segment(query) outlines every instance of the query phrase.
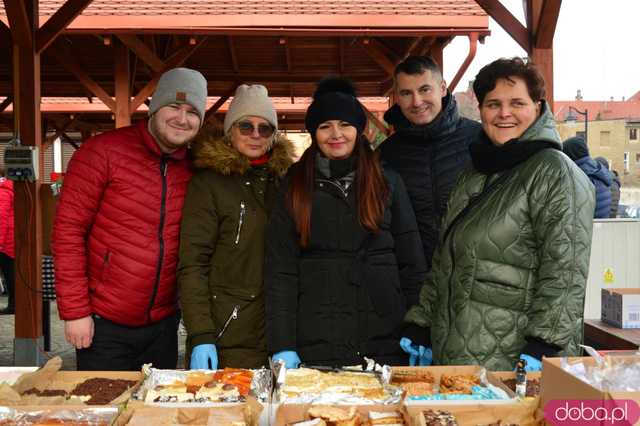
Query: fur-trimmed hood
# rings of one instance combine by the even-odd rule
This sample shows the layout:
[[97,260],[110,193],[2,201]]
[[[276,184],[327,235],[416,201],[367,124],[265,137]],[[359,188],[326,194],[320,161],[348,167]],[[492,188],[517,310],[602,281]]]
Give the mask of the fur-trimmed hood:
[[[211,169],[223,175],[231,175],[235,174],[242,175],[246,173],[251,167],[250,160],[224,141],[226,138],[218,133],[204,131],[194,142],[192,150],[195,167],[200,168]],[[289,167],[293,162],[293,144],[283,135],[278,133],[277,138],[273,146],[270,159],[267,163],[267,168],[277,176],[280,177],[284,175]]]

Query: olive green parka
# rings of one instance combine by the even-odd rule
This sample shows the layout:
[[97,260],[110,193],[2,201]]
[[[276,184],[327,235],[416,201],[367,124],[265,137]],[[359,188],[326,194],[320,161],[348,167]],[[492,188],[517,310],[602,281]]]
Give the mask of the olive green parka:
[[[421,291],[420,304],[409,311],[406,319],[431,329],[434,363],[443,365],[478,364],[493,370],[512,370],[529,338],[560,349],[559,355],[577,355],[582,340],[584,300],[590,253],[594,204],[594,188],[584,173],[558,149],[543,149],[509,170],[488,176],[470,168],[461,174],[449,201],[449,207],[442,227],[430,277]],[[521,136],[520,141],[548,141],[559,146],[560,140],[550,112],[545,108],[540,118]],[[504,172],[510,174],[502,184],[472,208],[460,219],[456,219],[473,197]]]
[[283,136],[279,136],[274,144],[268,162],[261,166],[254,166],[221,136],[204,134],[194,145],[194,164],[197,169],[189,185],[183,212],[178,271],[179,298],[187,333],[187,364],[192,346],[208,343],[217,345],[219,368],[226,367],[255,368],[266,364],[265,323],[263,276],[265,228],[280,179],[292,163],[293,144]]

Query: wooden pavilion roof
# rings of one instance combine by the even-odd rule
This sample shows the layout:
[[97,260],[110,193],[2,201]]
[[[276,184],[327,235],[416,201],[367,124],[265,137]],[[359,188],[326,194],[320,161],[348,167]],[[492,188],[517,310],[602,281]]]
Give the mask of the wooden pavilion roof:
[[[292,104],[299,103],[298,98],[311,96],[317,80],[329,74],[343,75],[353,80],[361,97],[384,98],[392,86],[391,72],[396,63],[409,54],[427,53],[433,49],[440,50],[455,36],[473,34],[481,38],[489,34],[487,13],[473,0],[266,0],[260,1],[238,0],[93,0],[41,54],[41,94],[43,98],[43,112],[47,115],[46,98],[67,98],[79,113],[99,114],[92,119],[102,122],[105,128],[112,128],[111,114],[90,106],[96,96],[108,106],[109,97],[115,97],[114,64],[122,60],[116,58],[116,44],[128,46],[131,96],[136,98],[132,104],[131,115],[145,113],[142,104],[151,93],[150,85],[165,68],[179,64],[202,71],[209,83],[209,96],[228,97],[239,83],[264,83],[273,97],[288,97]],[[0,36],[0,97],[11,94],[10,40]],[[40,26],[44,25],[65,2],[61,0],[39,0]],[[9,24],[2,1],[0,2],[0,21]],[[74,97],[87,99],[86,103],[73,102]]]

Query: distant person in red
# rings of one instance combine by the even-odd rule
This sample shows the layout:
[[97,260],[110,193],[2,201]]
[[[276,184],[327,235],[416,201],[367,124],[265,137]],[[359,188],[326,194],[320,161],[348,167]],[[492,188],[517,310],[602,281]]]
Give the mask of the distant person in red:
[[15,313],[15,290],[14,265],[15,253],[14,230],[14,197],[13,182],[5,178],[4,170],[0,168],[0,268],[4,276],[4,280],[8,297],[8,303],[6,307],[0,311],[0,315],[10,315]]
[[149,106],[149,118],[134,125],[103,133],[83,142],[70,161],[57,208],[53,229],[52,247],[54,256],[57,303],[60,318],[65,321],[65,339],[75,347],[78,370],[139,370],[143,364],[152,363],[155,368],[176,369],[178,352],[177,333],[179,320],[176,275],[181,217],[187,186],[192,175],[187,148],[203,124],[206,105],[207,83],[200,72],[184,68],[176,68],[162,74]]

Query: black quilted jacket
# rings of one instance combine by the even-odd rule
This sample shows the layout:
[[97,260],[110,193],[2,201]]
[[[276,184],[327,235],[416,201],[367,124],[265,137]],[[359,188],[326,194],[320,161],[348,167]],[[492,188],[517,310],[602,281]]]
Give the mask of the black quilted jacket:
[[405,184],[416,216],[428,269],[431,268],[431,260],[436,245],[441,222],[445,212],[449,195],[460,173],[470,161],[468,146],[478,135],[481,124],[459,116],[455,99],[448,93],[443,99],[443,109],[433,122],[426,125],[414,126],[404,116],[396,104],[385,113],[385,120],[394,126],[396,132],[387,139],[380,147],[382,160],[400,174]]

